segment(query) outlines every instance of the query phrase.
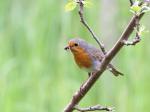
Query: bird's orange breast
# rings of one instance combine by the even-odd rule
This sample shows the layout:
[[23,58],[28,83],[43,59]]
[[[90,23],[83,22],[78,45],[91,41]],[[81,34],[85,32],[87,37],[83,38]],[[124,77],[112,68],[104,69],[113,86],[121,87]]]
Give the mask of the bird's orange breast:
[[83,50],[85,49],[79,48],[81,49],[76,49],[75,53],[74,51],[73,53],[75,61],[80,68],[87,68],[87,69],[91,67],[92,65],[92,61],[88,53]]

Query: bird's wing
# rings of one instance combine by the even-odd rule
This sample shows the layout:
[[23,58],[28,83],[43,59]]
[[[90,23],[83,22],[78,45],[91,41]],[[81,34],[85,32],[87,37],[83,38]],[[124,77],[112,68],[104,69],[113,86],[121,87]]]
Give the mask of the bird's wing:
[[93,59],[101,61],[102,60],[104,56],[100,49],[97,48],[91,45],[90,44],[87,50],[87,53],[88,51],[90,55]]

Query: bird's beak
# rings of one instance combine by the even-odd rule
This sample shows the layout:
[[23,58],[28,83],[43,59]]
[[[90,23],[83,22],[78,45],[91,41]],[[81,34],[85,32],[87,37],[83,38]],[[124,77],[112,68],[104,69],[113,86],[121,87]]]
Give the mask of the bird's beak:
[[67,46],[63,49],[65,50],[69,50],[70,48],[71,47]]

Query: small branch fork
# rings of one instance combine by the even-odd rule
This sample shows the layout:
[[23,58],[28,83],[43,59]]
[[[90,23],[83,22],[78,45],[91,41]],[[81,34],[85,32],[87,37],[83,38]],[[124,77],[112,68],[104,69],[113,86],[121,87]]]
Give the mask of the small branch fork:
[[128,41],[124,40],[122,42],[123,44],[128,46],[131,45],[135,45],[140,42],[141,39],[140,39],[136,37],[136,39],[135,37],[132,41]]
[[137,22],[135,22],[136,26],[135,24],[136,27],[135,32],[136,30],[136,35],[134,39],[132,41],[124,40],[122,42],[123,44],[128,46],[131,45],[135,45],[141,41],[141,38],[139,32],[140,32],[139,29],[140,29],[139,26],[140,26],[139,22],[139,18],[138,15],[135,21]]
[[83,12],[84,10],[83,9],[84,5],[82,1],[83,1],[85,0],[80,0],[77,2],[79,5],[79,14],[81,22],[88,30],[91,34],[92,36],[98,44],[103,53],[106,54],[105,47],[104,49],[104,44],[100,42],[98,38],[94,32],[93,31],[85,20],[83,16]]
[[[94,33],[91,29],[86,22],[83,17],[83,5],[85,5],[81,2],[84,0],[79,0],[79,3],[78,1],[80,8],[79,13],[81,21],[83,24],[88,30],[92,35],[93,37],[99,45],[101,49],[105,55],[101,63],[100,70],[98,72],[94,73],[88,78],[86,82],[81,85],[80,89],[76,92],[75,93],[69,104],[68,104],[64,110],[64,112],[71,112],[76,109],[77,110],[82,112],[89,111],[95,111],[97,109],[102,110],[102,109],[106,111],[110,109],[110,110],[113,108],[109,108],[101,106],[96,106],[85,108],[80,108],[77,106],[80,101],[87,93],[96,82],[98,79],[100,77],[107,67],[107,66],[120,50],[124,45],[134,45],[140,41],[140,37],[138,33],[139,29],[139,22],[142,17],[143,17],[144,13],[142,13],[139,15],[134,15],[127,26],[122,34],[116,43],[112,48],[111,50],[110,50],[106,53],[103,45],[97,38]],[[129,42],[127,41],[132,32],[133,32],[136,26],[137,30],[137,31],[135,39],[134,38],[132,42]],[[130,0],[130,3],[133,4],[132,0]]]
[[110,111],[108,112],[112,111],[111,112],[114,111],[114,108],[101,106],[99,105],[95,105],[97,106],[93,106],[85,108],[80,108],[79,106],[75,106],[74,109],[80,111],[80,112],[93,111],[98,111],[96,110],[103,111],[101,110]]

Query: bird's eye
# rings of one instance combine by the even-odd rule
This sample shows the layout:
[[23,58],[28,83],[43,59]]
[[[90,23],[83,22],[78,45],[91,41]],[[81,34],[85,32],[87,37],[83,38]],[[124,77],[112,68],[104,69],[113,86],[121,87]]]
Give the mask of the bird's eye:
[[78,46],[77,42],[76,44],[75,42],[74,46]]

